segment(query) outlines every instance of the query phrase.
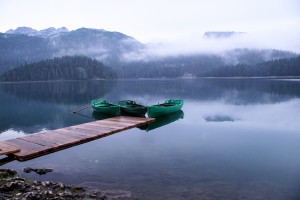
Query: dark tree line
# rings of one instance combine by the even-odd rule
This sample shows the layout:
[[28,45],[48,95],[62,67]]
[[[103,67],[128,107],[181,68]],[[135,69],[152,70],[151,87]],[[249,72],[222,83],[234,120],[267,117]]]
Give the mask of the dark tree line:
[[269,76],[300,76],[300,56],[297,56],[297,57],[268,61],[254,65],[238,64],[238,65],[219,67],[221,68],[216,68],[203,74],[203,76],[227,77],[233,77],[237,76],[246,77],[252,77],[256,76],[260,77]]
[[116,74],[112,69],[100,62],[95,59],[93,59],[83,56],[66,56],[52,59],[43,60],[39,62],[28,64],[23,65],[6,72],[0,76],[0,81],[34,81],[57,80],[78,80],[101,79],[112,79],[116,78]]
[[201,76],[203,72],[205,72],[213,68],[223,67],[224,63],[220,57],[216,55],[196,55],[194,56],[188,56],[170,57],[156,60],[148,61],[142,61],[126,63],[121,65],[118,69],[118,77],[127,78],[147,78],[168,77],[166,78],[181,77],[187,74],[191,74],[195,76]]
[[94,59],[83,56],[66,56],[58,58],[49,59],[34,63],[21,66],[11,70],[5,73],[0,76],[0,81],[35,81],[58,80],[79,80],[102,79],[109,79],[120,78],[160,78],[164,77],[169,78],[175,78],[188,76],[199,77],[228,77],[281,76],[300,76],[300,56],[289,58],[274,60],[251,65],[247,64],[225,65],[221,58],[217,56],[206,56],[175,57],[146,62],[135,62],[127,63],[113,69]]
[[205,56],[201,57],[197,56],[198,57],[178,58],[174,58],[166,60],[162,60],[147,62],[135,62],[126,64],[118,69],[118,76],[124,78],[139,78],[178,77],[190,76],[199,77],[234,77],[239,76],[243,77],[264,76],[300,76],[300,56],[289,58],[279,59],[273,60],[251,65],[249,64],[225,65],[223,61],[217,56]]

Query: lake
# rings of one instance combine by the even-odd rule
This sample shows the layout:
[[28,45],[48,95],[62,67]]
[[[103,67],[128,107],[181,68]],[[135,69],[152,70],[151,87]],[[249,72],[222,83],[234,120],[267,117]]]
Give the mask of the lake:
[[[82,115],[72,114],[73,111],[88,105],[91,99],[102,98],[115,102],[129,98],[145,105],[155,104],[171,98],[185,100],[183,111],[161,119],[155,127],[134,128],[77,146],[23,162],[13,161],[1,166],[1,168],[13,168],[25,177],[41,180],[51,180],[109,191],[117,191],[121,195],[141,199],[266,199],[300,199],[300,79],[220,79],[205,78],[201,79],[131,80],[107,81],[67,81],[24,83],[0,83],[0,140],[19,137],[41,131],[54,129],[93,121],[93,110],[89,108],[81,111]],[[34,174],[26,174],[21,171],[24,167],[43,168],[54,168],[53,172],[41,176]]]

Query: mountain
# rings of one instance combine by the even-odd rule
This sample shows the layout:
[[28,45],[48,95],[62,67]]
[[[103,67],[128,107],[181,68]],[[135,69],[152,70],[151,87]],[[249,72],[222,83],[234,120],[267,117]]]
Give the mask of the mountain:
[[80,29],[59,35],[59,37],[51,37],[49,41],[51,42],[52,47],[56,50],[54,56],[71,55],[75,54],[88,56],[102,61],[110,64],[119,62],[123,54],[143,48],[143,44],[139,42],[133,38],[124,34],[117,32],[111,32],[103,30],[95,29],[80,28]]
[[67,28],[63,27],[57,29],[53,27],[48,28],[40,31],[38,31],[29,27],[18,27],[18,28],[14,30],[12,29],[9,30],[4,33],[9,34],[20,35],[35,36],[45,38],[52,37],[60,34],[61,33],[69,32]]
[[[247,65],[255,65],[270,60],[295,57],[296,53],[272,49],[233,49],[216,54],[210,53],[200,53],[166,56],[151,56],[151,45],[145,45],[131,37],[119,32],[113,32],[100,29],[82,28],[71,31],[63,27],[58,29],[51,27],[40,31],[27,27],[20,27],[14,30],[10,30],[5,33],[0,33],[0,74],[24,64],[32,63],[56,57],[80,55],[86,56],[97,60],[113,68],[120,77],[132,78],[162,76],[166,77],[183,76],[184,74],[196,76],[201,76],[205,70],[231,65],[236,65],[240,64]],[[231,38],[246,33],[231,31],[226,31],[222,32],[207,32],[203,35],[210,40],[217,40],[224,39],[230,41]],[[129,56],[134,59],[125,59]],[[135,59],[143,56],[144,59]]]
[[15,30],[10,30],[5,33],[0,33],[0,73],[8,70],[25,63],[30,63],[49,58],[65,56],[66,55],[82,55],[97,59],[109,65],[116,65],[122,60],[122,54],[137,50],[144,47],[144,45],[133,38],[122,33],[106,31],[102,29],[95,29],[81,28],[73,31],[69,31],[64,27],[56,29],[54,28],[50,28],[39,31],[28,27],[20,27]]
[[11,29],[5,32],[8,34],[18,34],[16,35],[20,34],[25,35],[32,36],[36,35],[38,31],[29,27],[18,27],[18,28],[14,30],[12,29]]
[[0,73],[8,70],[18,66],[19,65],[27,63],[34,62],[45,59],[53,57],[55,50],[50,44],[49,46],[49,40],[45,38],[29,36],[22,34],[6,34],[0,33]]
[[24,65],[13,69],[4,73],[0,77],[0,81],[37,81],[60,80],[79,80],[102,79],[111,79],[116,78],[116,74],[111,68],[106,66],[102,63],[94,59],[89,58],[84,56],[65,56],[62,57],[44,60],[34,63]]

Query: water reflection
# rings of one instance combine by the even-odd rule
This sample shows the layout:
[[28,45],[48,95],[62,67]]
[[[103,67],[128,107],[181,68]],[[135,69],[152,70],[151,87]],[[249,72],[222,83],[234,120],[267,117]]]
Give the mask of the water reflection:
[[1,90],[8,94],[14,95],[23,99],[30,100],[34,100],[44,102],[49,102],[67,104],[81,103],[85,103],[89,102],[93,99],[104,96],[113,91],[116,85],[117,81],[59,81],[55,82],[36,82],[20,83],[4,84],[0,84]]
[[174,98],[202,100],[214,100],[219,99],[224,100],[229,103],[240,104],[267,103],[272,103],[284,101],[300,96],[300,81],[295,81],[264,79],[210,79],[174,80],[148,80],[138,81],[134,80],[112,81],[68,81],[46,82],[39,82],[4,84],[0,84],[0,90],[6,94],[22,98],[23,100],[34,100],[42,102],[68,104],[85,104],[96,98],[108,97],[110,101],[115,102],[123,98],[134,96],[136,100],[144,102],[151,97],[156,97],[156,102],[166,99]]
[[93,110],[92,115],[93,119],[97,120],[101,120],[113,117],[115,117],[115,115],[112,115],[98,112],[94,111]]
[[0,132],[0,141],[7,140],[20,137],[25,136],[25,133],[22,131],[8,130],[4,130],[6,131]]
[[118,83],[111,81],[60,81],[56,82],[42,82],[20,83],[10,83],[0,84],[0,108],[1,112],[0,117],[0,131],[11,129],[18,131],[23,131],[30,134],[31,133],[38,132],[44,129],[54,129],[90,121],[89,119],[83,119],[71,114],[71,112],[89,103],[91,99],[101,97],[106,95],[113,91],[115,86]]
[[[18,130],[14,133],[27,134],[36,130],[58,128],[105,118],[94,114],[92,109],[85,109],[81,113],[94,119],[72,114],[73,111],[88,105],[93,95],[115,102],[122,99],[132,99],[145,105],[150,105],[172,98],[185,100],[184,113],[157,121],[157,128],[153,127],[148,134],[137,128],[124,131],[114,135],[60,151],[22,163],[14,161],[3,166],[21,171],[23,167],[46,168],[55,168],[54,172],[41,177],[27,175],[35,179],[61,181],[72,184],[93,185],[97,188],[112,189],[120,189],[130,191],[139,199],[185,199],[264,199],[299,199],[300,177],[300,160],[299,156],[300,146],[300,81],[235,79],[195,79],[193,80],[128,80],[103,83],[105,92],[97,91],[102,83],[89,85],[80,97],[75,88],[67,92],[53,92],[50,85],[38,90],[44,90],[43,99],[34,95],[36,88],[28,94],[20,89],[12,89],[17,86],[0,85],[0,130]],[[29,91],[40,86],[31,86],[27,89],[24,83],[24,89]],[[0,134],[0,139],[4,139],[4,135]],[[56,85],[54,90],[59,90]],[[83,82],[78,84],[87,85]]]
[[[271,117],[267,111],[270,107],[264,105],[271,105],[284,102],[295,102],[290,105],[296,104],[291,110],[292,114],[297,105],[297,100],[300,96],[300,81],[294,81],[263,79],[251,80],[253,79],[197,79],[185,80],[141,80],[105,81],[69,81],[47,82],[17,83],[10,83],[0,84],[0,132],[6,130],[10,129],[27,133],[33,133],[46,129],[54,129],[91,121],[93,119],[92,109],[87,109],[80,113],[91,118],[85,118],[70,113],[73,111],[90,103],[91,99],[98,98],[108,99],[112,102],[116,102],[121,99],[132,99],[144,105],[151,105],[164,100],[172,98],[177,99],[183,99],[187,102],[211,102],[205,107],[200,109],[200,113],[209,107],[209,112],[202,115],[202,119],[212,122],[221,121],[233,121],[246,119],[256,114],[250,111],[247,116],[242,113],[236,117],[236,106],[250,105],[241,108],[245,110],[251,105],[255,105],[265,111],[256,118],[259,119],[266,114],[265,118],[260,120],[278,119],[275,116],[282,117],[275,111]],[[107,117],[101,116],[94,115],[95,119],[103,119]],[[200,105],[196,105],[193,109],[198,109]],[[229,112],[220,112],[226,108]],[[220,102],[214,106],[213,102]]]
[[176,99],[210,101],[220,100],[230,104],[242,105],[253,104],[261,104],[281,102],[300,97],[300,81],[289,81],[266,79],[194,79],[188,80],[184,79],[182,80],[155,80],[133,81],[121,81],[112,95],[118,99],[127,98],[135,98],[135,100],[140,102],[145,105],[149,105],[169,99]]
[[[1,112],[0,117],[0,131],[11,129],[28,133],[33,133],[45,129],[54,129],[86,122],[93,119],[79,117],[78,115],[70,115],[71,112],[90,103],[91,99],[100,98],[108,99],[112,102],[116,102],[121,99],[133,99],[145,105],[151,105],[163,100],[172,98],[177,99],[184,99],[185,101],[222,102],[222,105],[263,105],[291,101],[300,97],[300,81],[293,81],[261,79],[254,80],[250,79],[196,79],[188,80],[143,80],[139,81],[135,80],[111,81],[69,81],[47,82],[15,83],[10,83],[0,84],[0,108]],[[203,117],[208,121],[228,121],[236,119],[234,113],[217,113],[213,114],[209,113]],[[86,109],[82,114],[92,117],[92,109]],[[95,116],[101,119],[101,116]]]
[[224,122],[228,121],[233,122],[234,120],[233,118],[229,116],[220,115],[217,115],[213,116],[208,116],[203,118],[208,122]]
[[146,130],[147,132],[158,128],[174,122],[180,119],[183,119],[184,115],[184,112],[181,110],[180,110],[173,113],[167,114],[169,115],[164,115],[156,117],[154,122],[152,122],[146,125],[138,127],[142,130]]

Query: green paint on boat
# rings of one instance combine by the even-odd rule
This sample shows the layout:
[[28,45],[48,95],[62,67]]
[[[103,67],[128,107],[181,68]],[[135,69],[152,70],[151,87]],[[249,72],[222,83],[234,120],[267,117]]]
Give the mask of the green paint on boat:
[[177,111],[182,109],[184,102],[183,100],[177,100],[169,99],[171,100],[166,100],[164,103],[150,106],[148,106],[148,117],[157,117],[162,115],[166,115]]
[[109,114],[113,116],[115,116],[119,115],[120,111],[120,106],[115,104],[113,104],[108,101],[104,99],[96,99],[91,101],[91,104],[94,110],[94,111],[105,114]]
[[140,104],[138,104],[134,101],[130,100],[122,100],[124,101],[119,101],[118,103],[120,106],[121,114],[124,115],[135,116],[140,117],[145,116],[145,115],[147,112],[147,107]]

